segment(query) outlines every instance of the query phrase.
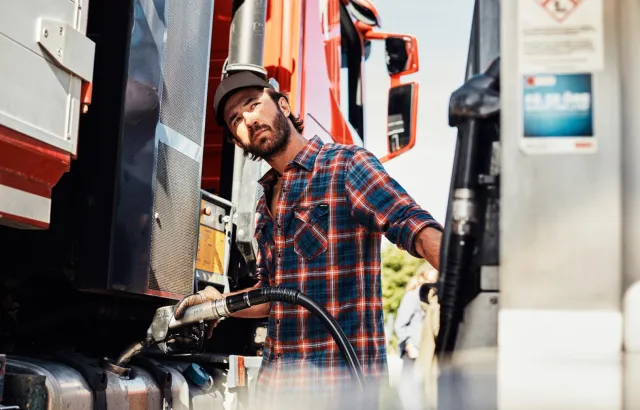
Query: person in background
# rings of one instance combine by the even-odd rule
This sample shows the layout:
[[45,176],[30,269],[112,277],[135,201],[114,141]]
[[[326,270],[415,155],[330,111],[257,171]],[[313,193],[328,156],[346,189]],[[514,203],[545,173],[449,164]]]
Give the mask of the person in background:
[[436,340],[439,331],[440,317],[440,308],[437,291],[437,279],[433,282],[427,282],[420,287],[420,297],[425,314],[422,327],[422,332],[418,357],[414,363],[414,377],[423,383],[423,390],[424,394],[422,402],[422,410],[434,410],[438,408],[437,402],[438,398],[438,367],[437,358],[435,354]]
[[429,264],[425,263],[419,269],[416,275],[408,283],[403,297],[400,304],[395,321],[394,330],[398,338],[401,359],[403,357],[403,373],[410,372],[418,355],[422,332],[422,327],[425,315],[425,310],[423,309],[420,297],[420,289],[423,284],[428,283],[435,283],[437,279],[437,271]]
[[420,385],[420,371],[415,371],[415,364],[420,352],[421,340],[423,333],[423,325],[427,311],[424,307],[420,297],[420,290],[423,284],[437,282],[437,271],[429,263],[425,263],[419,269],[415,277],[411,278],[406,287],[406,291],[400,303],[394,326],[394,330],[398,338],[400,356],[403,361],[399,391],[404,409],[421,409]]

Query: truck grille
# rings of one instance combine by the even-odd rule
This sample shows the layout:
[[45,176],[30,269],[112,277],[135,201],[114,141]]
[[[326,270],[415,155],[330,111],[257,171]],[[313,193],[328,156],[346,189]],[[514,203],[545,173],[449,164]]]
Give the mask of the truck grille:
[[207,88],[209,72],[209,53],[213,6],[213,0],[174,0],[169,2],[168,9],[168,25],[166,46],[163,67],[164,84],[161,98],[160,121],[167,126],[201,146],[204,133],[204,114],[203,105],[206,104]]
[[195,256],[195,246],[198,224],[200,169],[198,162],[159,141],[154,206],[154,217],[158,216],[153,225],[151,244],[151,257],[149,281],[149,289],[183,295],[193,293],[193,267]]

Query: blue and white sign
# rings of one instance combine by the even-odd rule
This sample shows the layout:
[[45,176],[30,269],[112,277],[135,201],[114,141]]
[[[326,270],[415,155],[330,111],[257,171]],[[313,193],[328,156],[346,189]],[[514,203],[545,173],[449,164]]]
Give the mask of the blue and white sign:
[[522,85],[523,132],[522,147],[527,153],[559,153],[596,152],[596,143],[594,133],[594,118],[593,107],[592,74],[540,74],[523,76]]

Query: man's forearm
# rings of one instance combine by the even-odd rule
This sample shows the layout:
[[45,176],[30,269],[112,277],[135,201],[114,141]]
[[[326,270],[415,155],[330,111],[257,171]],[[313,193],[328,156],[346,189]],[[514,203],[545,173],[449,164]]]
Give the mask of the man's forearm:
[[416,252],[426,260],[438,271],[440,270],[439,264],[440,262],[440,255],[442,232],[437,229],[430,227],[426,227],[420,231],[415,240],[415,246]]

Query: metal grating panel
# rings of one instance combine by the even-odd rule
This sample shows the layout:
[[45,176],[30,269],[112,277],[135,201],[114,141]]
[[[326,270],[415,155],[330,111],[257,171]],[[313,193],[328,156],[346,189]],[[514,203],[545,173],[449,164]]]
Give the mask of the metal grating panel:
[[160,114],[161,122],[199,145],[203,142],[207,87],[209,72],[209,57],[210,37],[212,24],[213,0],[171,0],[168,7],[168,24],[166,46],[163,69],[164,82],[163,87]]
[[149,289],[185,295],[193,292],[193,267],[195,256],[195,242],[197,238],[200,176],[199,163],[159,141],[154,206],[154,216],[158,216],[154,222],[151,243],[151,262],[149,280]]

